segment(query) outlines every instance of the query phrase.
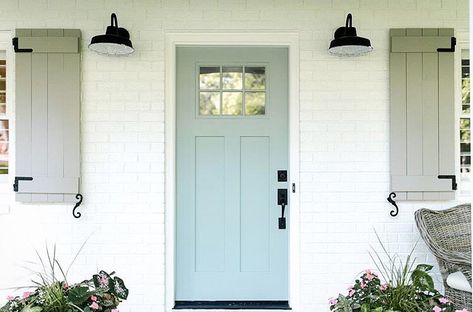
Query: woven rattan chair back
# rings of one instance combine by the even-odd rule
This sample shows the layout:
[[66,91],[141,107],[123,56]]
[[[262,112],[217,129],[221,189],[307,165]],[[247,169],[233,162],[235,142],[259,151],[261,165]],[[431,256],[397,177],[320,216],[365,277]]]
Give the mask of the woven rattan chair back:
[[436,257],[444,284],[446,296],[450,298],[455,305],[457,309],[467,308],[471,309],[471,293],[457,290],[448,286],[446,282],[448,275],[454,272],[461,271],[466,277],[471,284],[472,275],[471,260],[471,204],[463,204],[449,209],[437,211],[425,209],[421,209],[415,212],[416,224],[423,239],[431,251]]
[[446,210],[438,211],[423,209],[420,210],[421,218],[423,222],[423,232],[428,240],[434,242],[442,248],[449,251],[471,252],[471,205],[461,205]]

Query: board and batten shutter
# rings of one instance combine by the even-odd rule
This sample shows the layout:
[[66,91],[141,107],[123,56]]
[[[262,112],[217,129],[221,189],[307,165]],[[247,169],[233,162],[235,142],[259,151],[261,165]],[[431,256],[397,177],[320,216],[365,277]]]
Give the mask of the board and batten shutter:
[[455,198],[456,181],[455,176],[455,120],[454,51],[455,41],[453,29],[430,29],[391,29],[390,34],[391,43],[390,58],[390,93],[391,103],[390,126],[390,145],[391,191],[396,193],[398,200],[446,200]]
[[74,196],[79,193],[80,179],[80,30],[74,29],[17,29],[13,44],[15,48],[15,84],[16,107],[15,121],[16,129],[15,156],[15,180],[14,189],[17,201],[26,202],[75,202]]

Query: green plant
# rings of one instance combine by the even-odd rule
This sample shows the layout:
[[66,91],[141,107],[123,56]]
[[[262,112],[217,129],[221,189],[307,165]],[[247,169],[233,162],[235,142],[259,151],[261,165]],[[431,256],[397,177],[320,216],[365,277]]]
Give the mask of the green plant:
[[80,283],[73,286],[68,293],[68,299],[74,306],[79,307],[85,312],[97,311],[112,312],[119,312],[116,309],[122,300],[126,300],[129,292],[121,278],[117,277],[113,277],[114,273],[109,274],[105,271],[101,271],[97,274],[93,275],[92,279]]
[[[114,276],[115,272],[109,274],[105,271],[101,271],[90,279],[71,285],[67,283],[67,274],[84,245],[83,244],[79,251],[76,255],[66,271],[64,271],[56,257],[56,247],[54,246],[52,255],[46,247],[46,261],[37,253],[42,270],[33,272],[37,279],[32,281],[33,285],[28,287],[20,287],[15,289],[23,289],[21,288],[33,289],[33,291],[25,291],[22,296],[9,296],[8,301],[4,306],[0,308],[0,312],[109,312],[118,312],[117,306],[123,301],[127,299],[129,291],[121,278]],[[62,278],[57,277],[59,271]]]
[[[456,312],[453,305],[435,289],[433,280],[430,274],[433,267],[431,265],[421,264],[415,265],[415,260],[412,256],[415,246],[405,260],[397,255],[391,255],[387,250],[383,244],[377,233],[376,234],[378,241],[382,248],[385,260],[381,256],[374,248],[370,255],[380,273],[381,277],[386,283],[382,283],[378,275],[368,270],[363,273],[348,290],[348,294],[344,295],[340,294],[336,299],[330,299],[329,303],[331,311],[338,312],[424,312],[428,311],[439,312]],[[459,312],[469,312],[465,309],[463,309]]]

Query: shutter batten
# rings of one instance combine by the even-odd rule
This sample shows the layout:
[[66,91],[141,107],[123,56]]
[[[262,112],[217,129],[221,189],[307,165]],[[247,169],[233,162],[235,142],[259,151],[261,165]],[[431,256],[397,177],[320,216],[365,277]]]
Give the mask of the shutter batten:
[[391,52],[396,53],[437,53],[437,48],[446,48],[450,47],[451,43],[451,36],[446,36],[442,37],[438,36],[391,36]]
[[454,106],[454,68],[453,53],[438,52],[437,48],[449,48],[454,29],[391,29],[391,38],[390,69],[391,123],[390,155],[391,173],[391,191],[396,192],[399,200],[441,200],[454,198],[455,194],[450,180],[439,179],[438,175],[455,175]]
[[79,46],[80,30],[46,29],[20,29],[16,32],[18,48],[31,48],[32,52],[16,53],[16,176],[25,176],[32,177],[33,181],[20,181],[16,197],[17,201],[32,202],[54,202],[75,201],[73,195],[79,193],[80,183],[80,61]]

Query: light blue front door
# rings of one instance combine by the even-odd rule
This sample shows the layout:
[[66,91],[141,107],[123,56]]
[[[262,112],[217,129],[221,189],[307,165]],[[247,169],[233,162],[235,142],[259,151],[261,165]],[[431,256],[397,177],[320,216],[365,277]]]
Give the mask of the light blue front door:
[[176,301],[261,300],[288,300],[288,229],[279,229],[278,220],[281,216],[281,208],[277,201],[278,189],[288,189],[288,182],[278,182],[278,170],[288,170],[288,49],[280,47],[178,47],[177,52],[177,187],[176,278]]

